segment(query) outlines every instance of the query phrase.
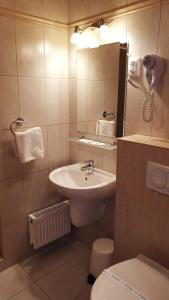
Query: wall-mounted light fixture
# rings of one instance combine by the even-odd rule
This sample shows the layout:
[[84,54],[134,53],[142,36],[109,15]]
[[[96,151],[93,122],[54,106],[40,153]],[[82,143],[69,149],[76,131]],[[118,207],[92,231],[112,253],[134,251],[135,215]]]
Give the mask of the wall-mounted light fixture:
[[89,33],[99,31],[101,37],[104,38],[106,37],[107,38],[110,33],[110,29],[108,26],[108,24],[113,20],[107,21],[106,21],[102,18],[85,27],[75,26],[74,32],[72,35],[71,39],[71,43],[78,45],[86,44],[85,45],[85,47],[98,47],[99,45],[99,40],[98,43],[94,37],[92,42],[91,36],[86,39],[88,39],[88,43],[82,39],[82,33],[88,29],[89,29],[92,31]]
[[79,27],[80,26],[75,26],[74,32],[71,37],[71,43],[74,44],[79,44],[80,42],[81,35],[81,31]]

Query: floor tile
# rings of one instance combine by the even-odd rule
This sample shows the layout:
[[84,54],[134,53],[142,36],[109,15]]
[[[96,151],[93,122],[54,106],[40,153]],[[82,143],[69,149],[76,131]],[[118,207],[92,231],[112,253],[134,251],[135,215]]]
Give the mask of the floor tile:
[[85,251],[87,252],[84,252],[76,257],[70,261],[70,265],[76,269],[80,274],[84,274],[83,275],[87,280],[87,277],[89,273],[89,257],[90,252],[89,251]]
[[4,271],[0,273],[0,300],[5,300],[15,295],[22,290],[29,286],[32,282],[31,278],[26,274],[20,266],[16,265],[12,267],[11,267]]
[[81,273],[74,268],[68,263],[67,263],[51,273],[47,276],[40,280],[38,282],[39,285],[52,300],[72,300],[77,296],[87,289],[88,286],[84,277]]
[[87,289],[87,290],[75,298],[74,300],[90,300],[91,290],[92,289]]
[[42,254],[35,255],[27,259],[20,263],[20,265],[35,281],[45,276],[50,272],[64,264],[64,263],[69,261],[78,255],[86,251],[87,248],[80,243],[76,241],[75,241],[64,244],[61,244],[61,245],[46,252],[40,253]]
[[40,289],[38,285],[34,284],[28,288],[25,289],[21,292],[15,296],[9,299],[10,300],[49,300],[49,297]]

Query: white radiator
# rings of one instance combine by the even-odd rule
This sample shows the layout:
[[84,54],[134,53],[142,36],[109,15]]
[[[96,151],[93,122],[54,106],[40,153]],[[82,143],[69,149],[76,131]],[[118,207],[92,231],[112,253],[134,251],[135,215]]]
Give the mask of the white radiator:
[[30,242],[33,246],[34,249],[40,248],[40,247],[53,241],[69,233],[71,229],[70,220],[70,214],[69,203],[68,201],[64,201],[60,203],[41,210],[32,214],[29,215],[29,226],[30,238]]

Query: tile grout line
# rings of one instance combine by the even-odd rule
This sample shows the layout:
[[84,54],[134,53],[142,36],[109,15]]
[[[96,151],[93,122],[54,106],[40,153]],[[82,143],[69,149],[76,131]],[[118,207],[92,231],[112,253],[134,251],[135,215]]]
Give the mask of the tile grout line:
[[33,282],[31,283],[26,287],[15,293],[11,296],[9,298],[5,298],[1,300],[12,300],[12,298],[23,292],[25,290],[30,287],[35,283]]
[[[38,278],[39,279],[34,279],[29,273],[25,271],[24,267],[23,267],[20,265],[19,265],[24,271],[27,275],[29,275],[30,278],[35,282],[36,282],[44,278],[45,277],[46,277],[51,273],[55,271],[60,268],[66,264],[71,262],[73,260],[81,255],[82,253],[79,252],[79,253],[74,256],[71,258],[67,260],[60,265],[48,272],[43,276]],[[34,256],[38,256],[38,254],[37,254],[30,256],[30,258]],[[87,251],[88,251],[88,247],[87,249],[84,250]],[[28,258],[29,260],[29,257]]]

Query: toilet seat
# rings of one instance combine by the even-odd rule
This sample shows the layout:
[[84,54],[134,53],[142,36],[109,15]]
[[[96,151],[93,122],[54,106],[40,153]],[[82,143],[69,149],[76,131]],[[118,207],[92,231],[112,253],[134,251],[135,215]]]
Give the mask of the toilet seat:
[[109,268],[99,276],[94,285],[92,289],[91,296],[91,300],[160,300],[169,300],[169,271],[156,263],[143,256],[139,256],[139,257],[117,264]]

